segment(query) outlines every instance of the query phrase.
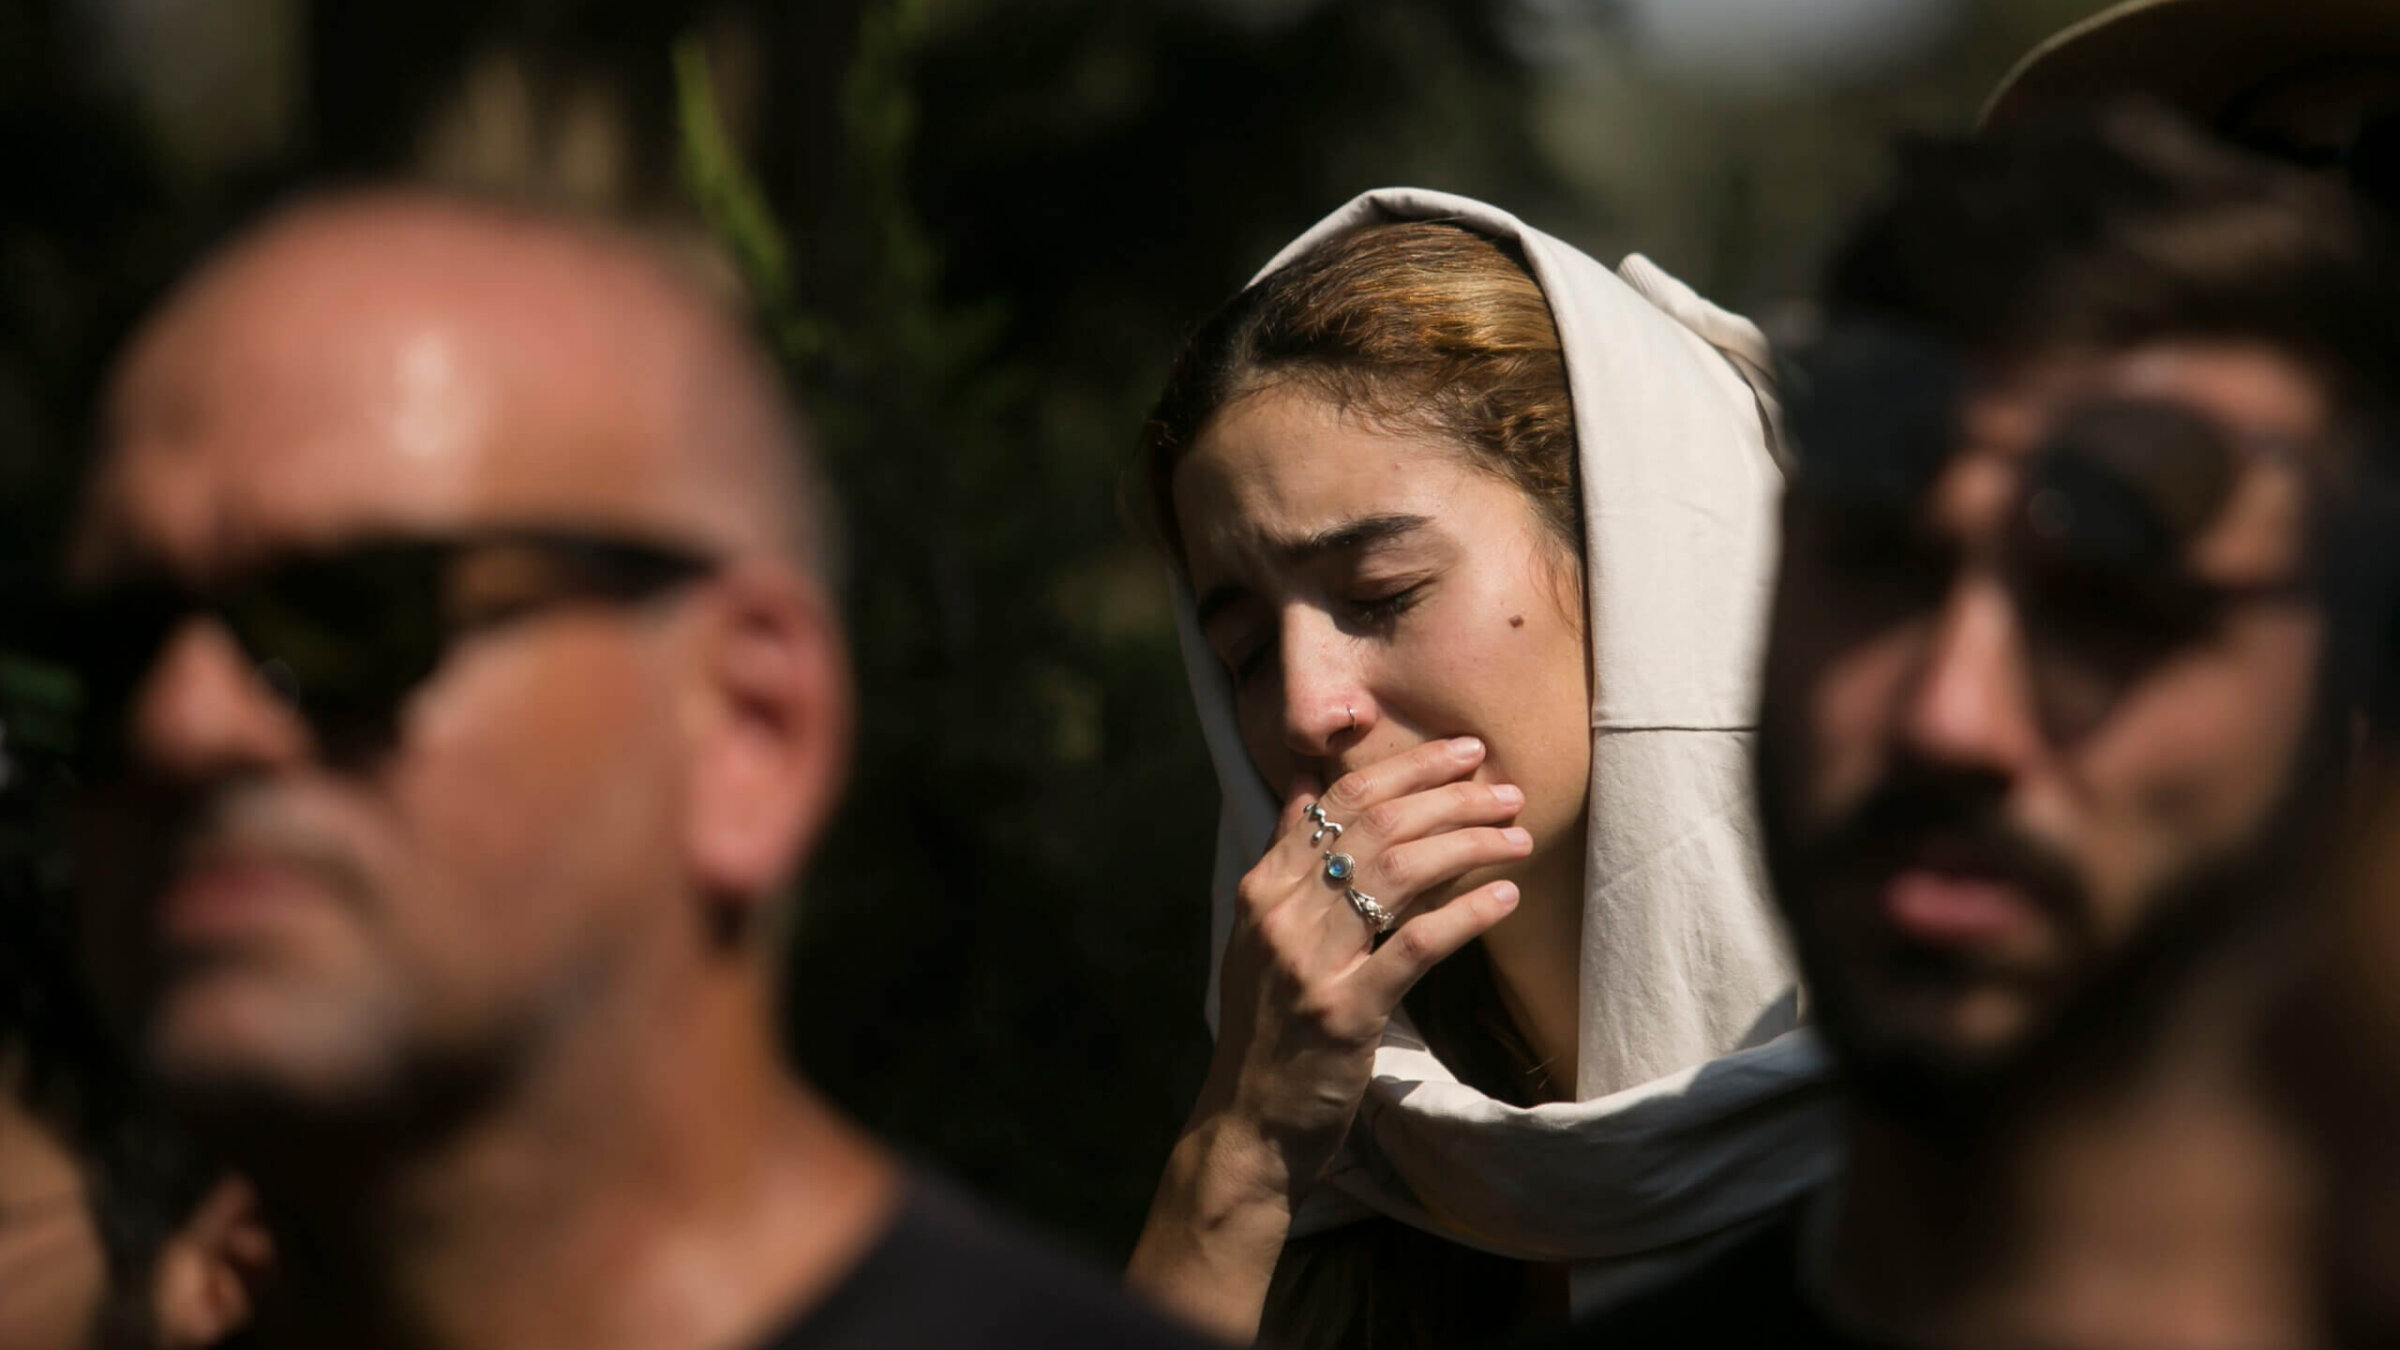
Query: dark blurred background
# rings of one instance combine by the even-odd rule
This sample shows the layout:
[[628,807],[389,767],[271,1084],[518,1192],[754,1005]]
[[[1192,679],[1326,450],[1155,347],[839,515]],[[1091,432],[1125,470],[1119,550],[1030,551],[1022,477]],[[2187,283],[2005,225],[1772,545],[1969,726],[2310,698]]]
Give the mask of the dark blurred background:
[[[1639,249],[1722,301],[1757,310],[1804,292],[1817,251],[1877,180],[1893,132],[1961,128],[2013,57],[2100,0],[399,0],[0,0],[0,585],[26,585],[49,550],[75,470],[90,379],[128,316],[196,242],[290,183],[398,172],[605,207],[691,240],[709,228],[759,297],[825,437],[849,515],[857,571],[849,597],[866,708],[861,763],[848,809],[807,887],[794,955],[790,1029],[805,1068],[865,1122],[1106,1259],[1126,1251],[1205,1062],[1206,887],[1216,796],[1182,681],[1160,564],[1121,523],[1117,498],[1135,434],[1182,331],[1309,222],[1365,187],[1408,182],[1486,197],[1608,259]],[[40,789],[46,691],[0,668],[0,795]],[[24,811],[0,814],[0,863],[57,876]]]

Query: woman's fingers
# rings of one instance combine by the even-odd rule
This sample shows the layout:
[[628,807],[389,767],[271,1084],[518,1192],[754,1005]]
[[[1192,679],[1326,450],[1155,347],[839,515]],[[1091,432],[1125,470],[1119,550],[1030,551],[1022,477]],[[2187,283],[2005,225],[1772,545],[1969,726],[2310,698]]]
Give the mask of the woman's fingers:
[[1294,773],[1278,822],[1277,837],[1288,837],[1304,817],[1307,808],[1321,797],[1323,790],[1322,782],[1313,773],[1304,770]]
[[1527,830],[1514,826],[1455,829],[1391,847],[1359,865],[1354,884],[1393,912],[1403,912],[1425,893],[1474,870],[1521,860],[1532,852],[1532,838]]
[[1370,810],[1390,800],[1461,779],[1480,765],[1486,752],[1481,741],[1471,736],[1428,742],[1347,774],[1328,787],[1319,801],[1330,819],[1348,826]]
[[1450,783],[1387,801],[1367,810],[1343,836],[1344,849],[1361,858],[1443,832],[1478,826],[1504,825],[1513,821],[1525,802],[1523,792],[1513,785],[1470,782]]
[[1494,881],[1469,892],[1447,904],[1411,917],[1397,928],[1356,973],[1359,991],[1387,1010],[1398,1007],[1403,997],[1431,968],[1495,926],[1516,909],[1520,892],[1512,881]]

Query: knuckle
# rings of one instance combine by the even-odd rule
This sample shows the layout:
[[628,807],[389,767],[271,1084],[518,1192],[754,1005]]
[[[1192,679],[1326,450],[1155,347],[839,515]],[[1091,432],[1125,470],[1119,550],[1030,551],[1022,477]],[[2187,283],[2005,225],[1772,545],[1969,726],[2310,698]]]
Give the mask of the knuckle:
[[1479,860],[1496,861],[1512,858],[1517,852],[1499,827],[1484,827],[1474,830],[1467,838],[1474,854]]
[[[1308,986],[1307,974],[1296,957],[1278,953],[1271,957],[1278,982],[1285,987],[1306,990]],[[1310,996],[1304,992],[1299,998],[1297,1006],[1306,1006]]]
[[1265,916],[1250,918],[1236,924],[1230,939],[1231,943],[1258,957],[1273,957],[1273,942]]
[[1361,818],[1360,823],[1365,830],[1378,836],[1389,836],[1397,832],[1403,822],[1403,814],[1397,802],[1385,802],[1367,810]]
[[1330,990],[1312,987],[1303,989],[1293,1004],[1292,1012],[1295,1019],[1321,1031],[1329,1032],[1346,1021],[1346,1013],[1339,1001]]
[[1268,879],[1254,871],[1243,878],[1236,888],[1236,903],[1241,912],[1255,922],[1263,919],[1276,906],[1278,888]]
[[1396,848],[1387,852],[1378,859],[1375,868],[1379,881],[1388,889],[1401,894],[1413,894],[1422,880],[1422,868],[1413,851],[1402,848]]
[[1289,907],[1277,905],[1269,908],[1258,916],[1253,928],[1258,938],[1270,952],[1279,954],[1286,948],[1292,945],[1289,940],[1293,921]]
[[1345,813],[1353,812],[1367,794],[1368,789],[1366,781],[1361,772],[1344,775],[1321,795],[1320,802],[1327,810]]
[[1420,923],[1401,926],[1388,941],[1388,945],[1399,949],[1402,959],[1411,966],[1429,965],[1438,955],[1438,945]]

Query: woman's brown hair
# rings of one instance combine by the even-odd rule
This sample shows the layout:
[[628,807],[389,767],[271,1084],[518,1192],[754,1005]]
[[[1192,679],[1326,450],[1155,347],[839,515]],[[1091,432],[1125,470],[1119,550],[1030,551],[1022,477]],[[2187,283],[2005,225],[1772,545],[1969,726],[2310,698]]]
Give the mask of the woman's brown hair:
[[1142,464],[1150,521],[1174,554],[1181,555],[1171,495],[1173,468],[1226,406],[1264,389],[1295,380],[1378,424],[1440,437],[1525,492],[1562,543],[1580,559],[1581,531],[1574,424],[1560,339],[1546,298],[1513,246],[1446,222],[1407,222],[1369,226],[1331,242],[1247,288],[1203,323],[1185,346],[1144,430]]

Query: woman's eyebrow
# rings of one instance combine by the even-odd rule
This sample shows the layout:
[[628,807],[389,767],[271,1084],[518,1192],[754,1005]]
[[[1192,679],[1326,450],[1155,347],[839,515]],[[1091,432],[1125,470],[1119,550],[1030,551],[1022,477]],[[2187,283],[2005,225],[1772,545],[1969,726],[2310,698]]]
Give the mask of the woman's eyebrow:
[[1363,518],[1276,545],[1276,550],[1286,562],[1306,562],[1330,553],[1356,550],[1392,541],[1431,524],[1431,517],[1413,514],[1390,514]]
[[[1397,540],[1432,523],[1432,517],[1415,514],[1388,514],[1361,518],[1297,538],[1271,542],[1270,551],[1286,564],[1301,564],[1332,553],[1358,550]],[[1196,600],[1197,621],[1205,628],[1212,618],[1247,593],[1239,583],[1229,582],[1212,587]]]

